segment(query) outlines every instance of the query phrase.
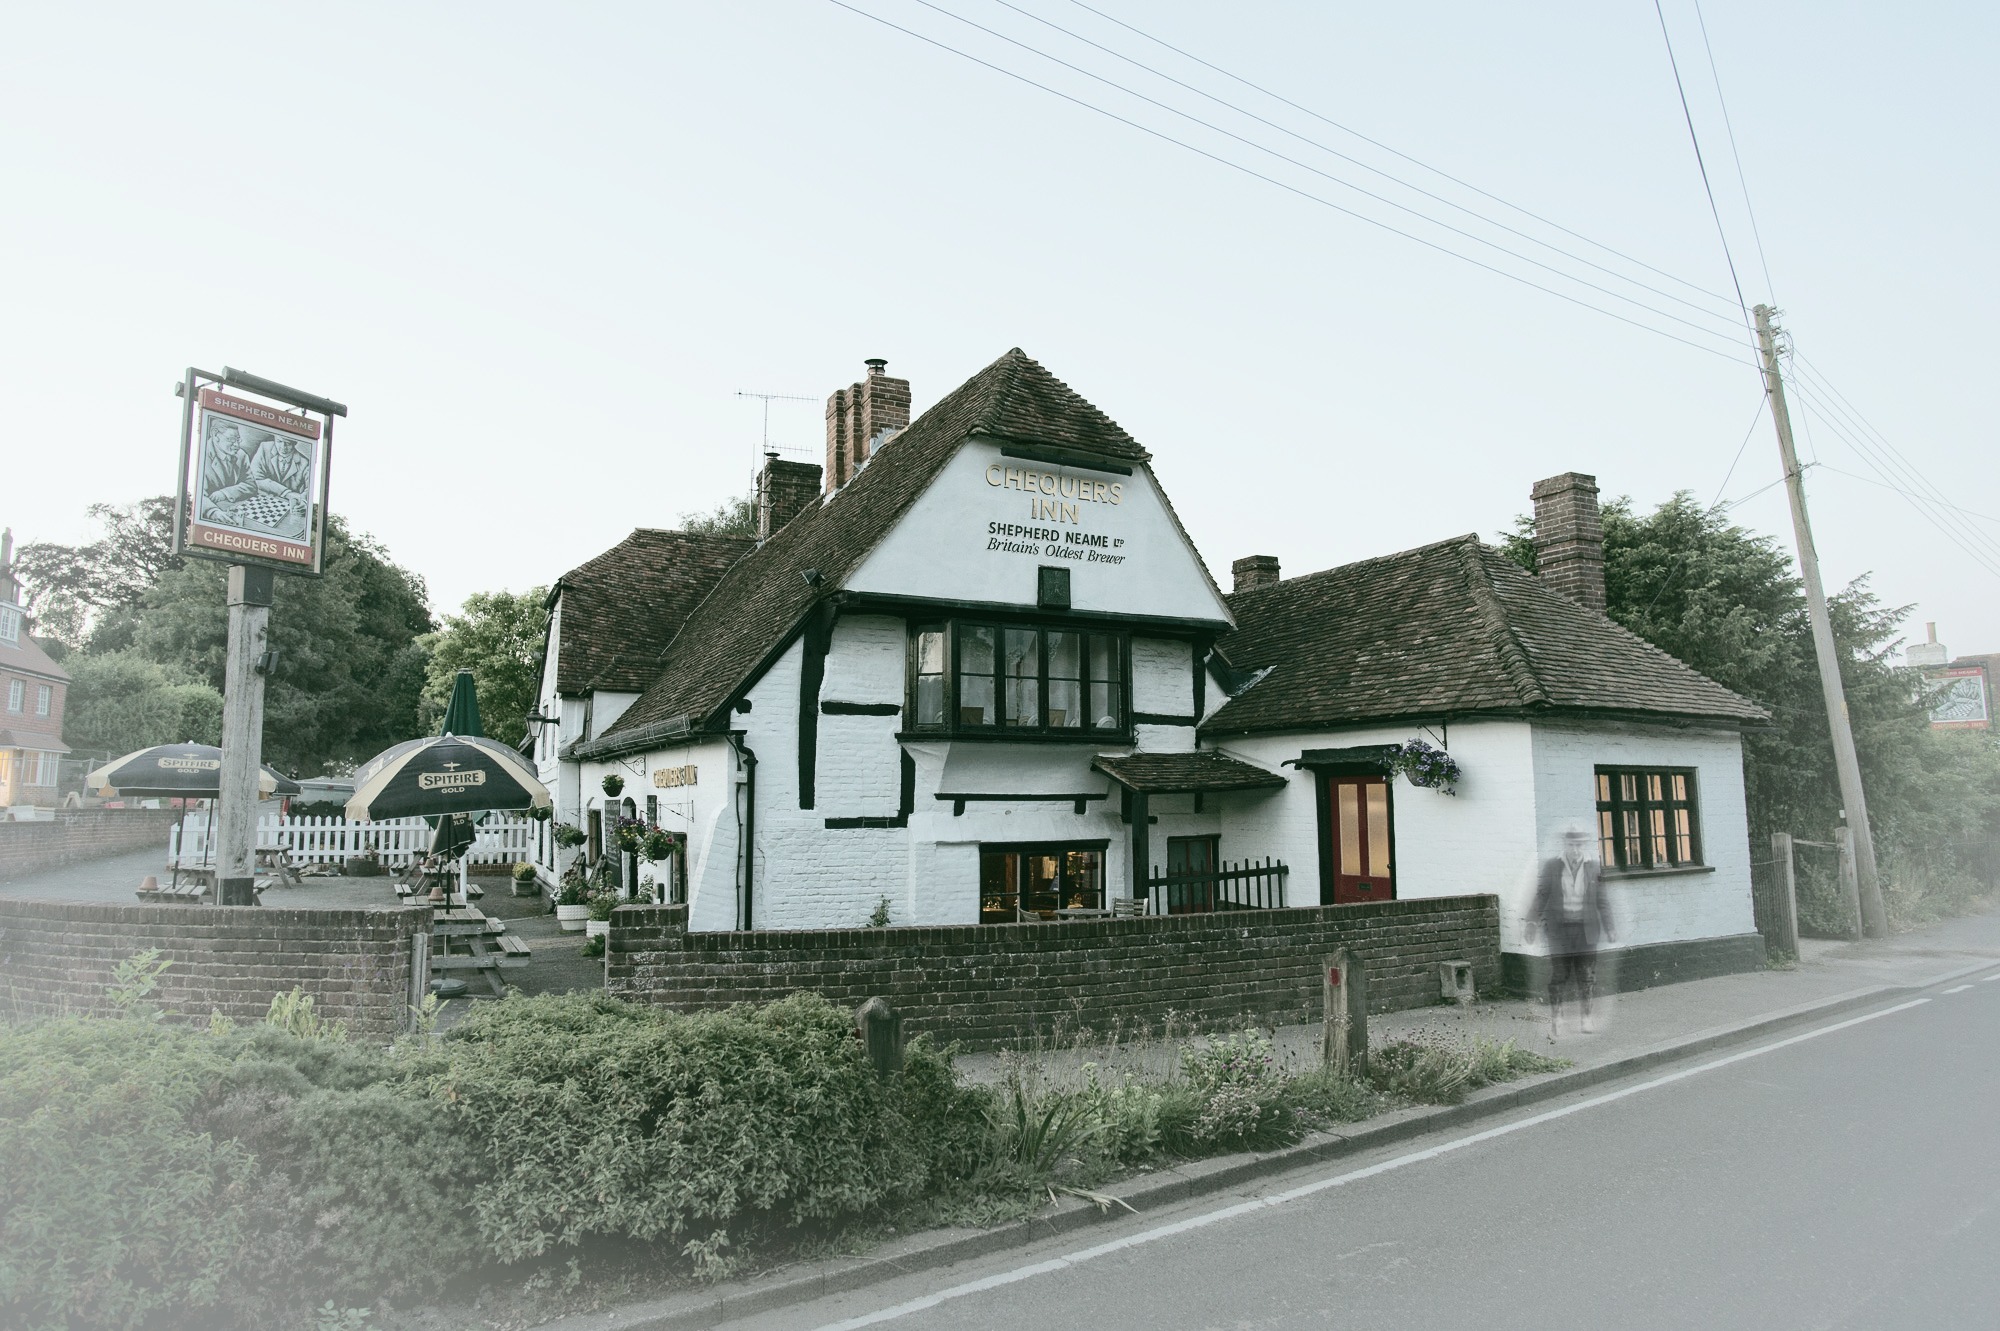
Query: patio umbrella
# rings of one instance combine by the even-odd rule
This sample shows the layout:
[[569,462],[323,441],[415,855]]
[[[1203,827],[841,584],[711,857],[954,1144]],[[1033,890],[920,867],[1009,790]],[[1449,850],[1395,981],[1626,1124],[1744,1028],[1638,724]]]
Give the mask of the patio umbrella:
[[[214,746],[184,743],[153,746],[130,753],[92,770],[86,777],[86,786],[105,794],[182,799],[180,824],[184,825],[186,799],[218,800],[223,758],[222,750]],[[300,793],[300,786],[263,764],[258,775],[258,798]],[[173,881],[177,887],[180,862],[177,838]],[[204,836],[204,863],[212,847],[213,836]]]
[[346,803],[347,816],[355,821],[550,807],[549,792],[520,756],[501,743],[484,737],[447,734],[403,742],[381,753],[357,770],[355,795]]
[[471,669],[462,668],[457,671],[439,734],[463,737],[483,737],[474,678]]

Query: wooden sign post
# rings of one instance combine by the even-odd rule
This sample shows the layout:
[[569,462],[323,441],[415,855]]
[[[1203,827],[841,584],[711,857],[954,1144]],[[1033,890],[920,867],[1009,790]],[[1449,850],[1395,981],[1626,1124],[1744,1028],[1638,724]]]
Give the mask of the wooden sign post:
[[1368,1048],[1366,964],[1358,954],[1343,948],[1324,959],[1322,971],[1323,989],[1323,1064],[1338,1075],[1357,1076],[1365,1074]]

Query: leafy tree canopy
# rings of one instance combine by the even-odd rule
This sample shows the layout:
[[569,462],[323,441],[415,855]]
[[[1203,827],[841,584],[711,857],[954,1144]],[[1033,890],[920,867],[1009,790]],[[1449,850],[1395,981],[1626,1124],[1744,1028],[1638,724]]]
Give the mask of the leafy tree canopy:
[[428,658],[420,721],[426,730],[434,730],[445,710],[458,669],[471,669],[477,690],[482,724],[488,735],[504,743],[517,746],[525,736],[525,717],[534,709],[538,694],[547,623],[546,588],[537,586],[519,594],[502,591],[468,596],[459,614],[446,616],[442,628],[420,640]]
[[155,662],[129,649],[99,653],[77,652],[66,665],[71,675],[64,711],[64,738],[81,757],[114,757],[152,745],[185,742],[219,744],[223,695],[191,672]]
[[756,537],[758,529],[756,504],[754,492],[724,502],[709,514],[684,513],[680,515],[681,530],[693,534]]
[[[1772,711],[1773,727],[1745,734],[1746,793],[1753,844],[1780,830],[1823,841],[1840,821],[1841,802],[1804,593],[1790,557],[1773,538],[1746,531],[1683,491],[1644,516],[1623,498],[1603,507],[1607,612],[1612,619],[1719,682]],[[1876,836],[1893,850],[1917,851],[1953,839],[1988,836],[2000,818],[2000,747],[1985,735],[1936,733],[1929,726],[1922,680],[1895,663],[1896,629],[1910,608],[1883,606],[1862,577],[1829,599],[1852,725]],[[1508,554],[1532,572],[1535,566],[1532,520],[1524,517],[1502,539]]]

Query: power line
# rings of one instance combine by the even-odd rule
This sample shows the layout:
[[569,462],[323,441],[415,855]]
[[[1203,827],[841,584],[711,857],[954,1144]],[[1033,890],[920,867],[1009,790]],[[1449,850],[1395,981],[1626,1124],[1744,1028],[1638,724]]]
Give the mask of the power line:
[[1697,163],[1731,277],[1737,300],[1744,317],[1746,332],[1750,330],[1751,319],[1710,182],[1687,100],[1660,0],[1654,0],[1655,7]]
[[[1429,190],[1268,118],[1073,30],[1007,0],[992,0],[998,5],[1105,54],[1318,150],[1488,225],[1658,296],[1714,317],[1713,310],[1621,272]],[[1024,44],[975,23],[975,27],[1018,45]],[[1428,220],[1436,220],[1414,209],[1404,209]],[[916,1],[934,9],[940,8],[929,0]],[[1056,59],[1038,48],[1026,47],[1051,59]],[[1710,298],[1726,303],[1727,297],[1717,295]],[[1608,248],[1587,241],[1601,250]]]
[[[1301,198],[1577,306],[1713,356],[1739,363],[1748,363],[1739,355],[1697,342],[1618,313],[1409,232],[1267,174],[1024,75],[841,0],[827,0],[831,4],[944,51],[1195,154],[1217,164],[1267,183]],[[1670,320],[1678,317],[1642,305],[1648,312]],[[1560,276],[1586,286],[1591,284],[1564,273]]]
[[[1872,478],[1821,462],[1818,466],[1827,471],[1864,483],[1911,497],[1916,497],[1912,492],[1879,479]],[[1985,521],[2000,524],[2000,517],[1955,505],[1943,504],[1939,506],[1949,508],[1956,512]]]
[[1707,289],[1546,218],[1350,127],[1117,18],[1080,0],[1069,0],[1074,5],[1173,53],[1372,146],[1544,225],[1702,294],[1727,302],[1728,296]]
[[[1528,256],[1465,229],[1443,221],[1190,113],[954,12],[930,0],[914,0],[918,4],[955,21],[1183,119],[1271,157],[1475,243],[1668,320],[1711,334],[1714,330]],[[1710,318],[1720,317],[1682,301]],[[1613,273],[1622,281],[1631,281]]]
[[1696,14],[1709,66],[1741,190],[1766,285],[1767,296],[1775,303],[1776,295],[1749,192],[1731,121],[1699,0],[1691,0]]
[[1756,429],[1763,416],[1768,400],[1768,394],[1762,394],[1759,398],[1756,409],[1722,482],[1718,487],[1715,499],[1711,501],[1710,509],[1714,510],[1741,460]]

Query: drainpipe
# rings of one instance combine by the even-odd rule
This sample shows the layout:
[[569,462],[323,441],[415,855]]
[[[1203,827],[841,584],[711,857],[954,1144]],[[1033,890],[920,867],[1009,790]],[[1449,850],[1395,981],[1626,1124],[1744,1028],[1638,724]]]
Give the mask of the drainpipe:
[[737,732],[730,732],[728,738],[744,769],[743,801],[738,810],[739,838],[742,848],[742,907],[739,914],[741,930],[748,931],[754,927],[753,916],[755,805],[757,757]]

